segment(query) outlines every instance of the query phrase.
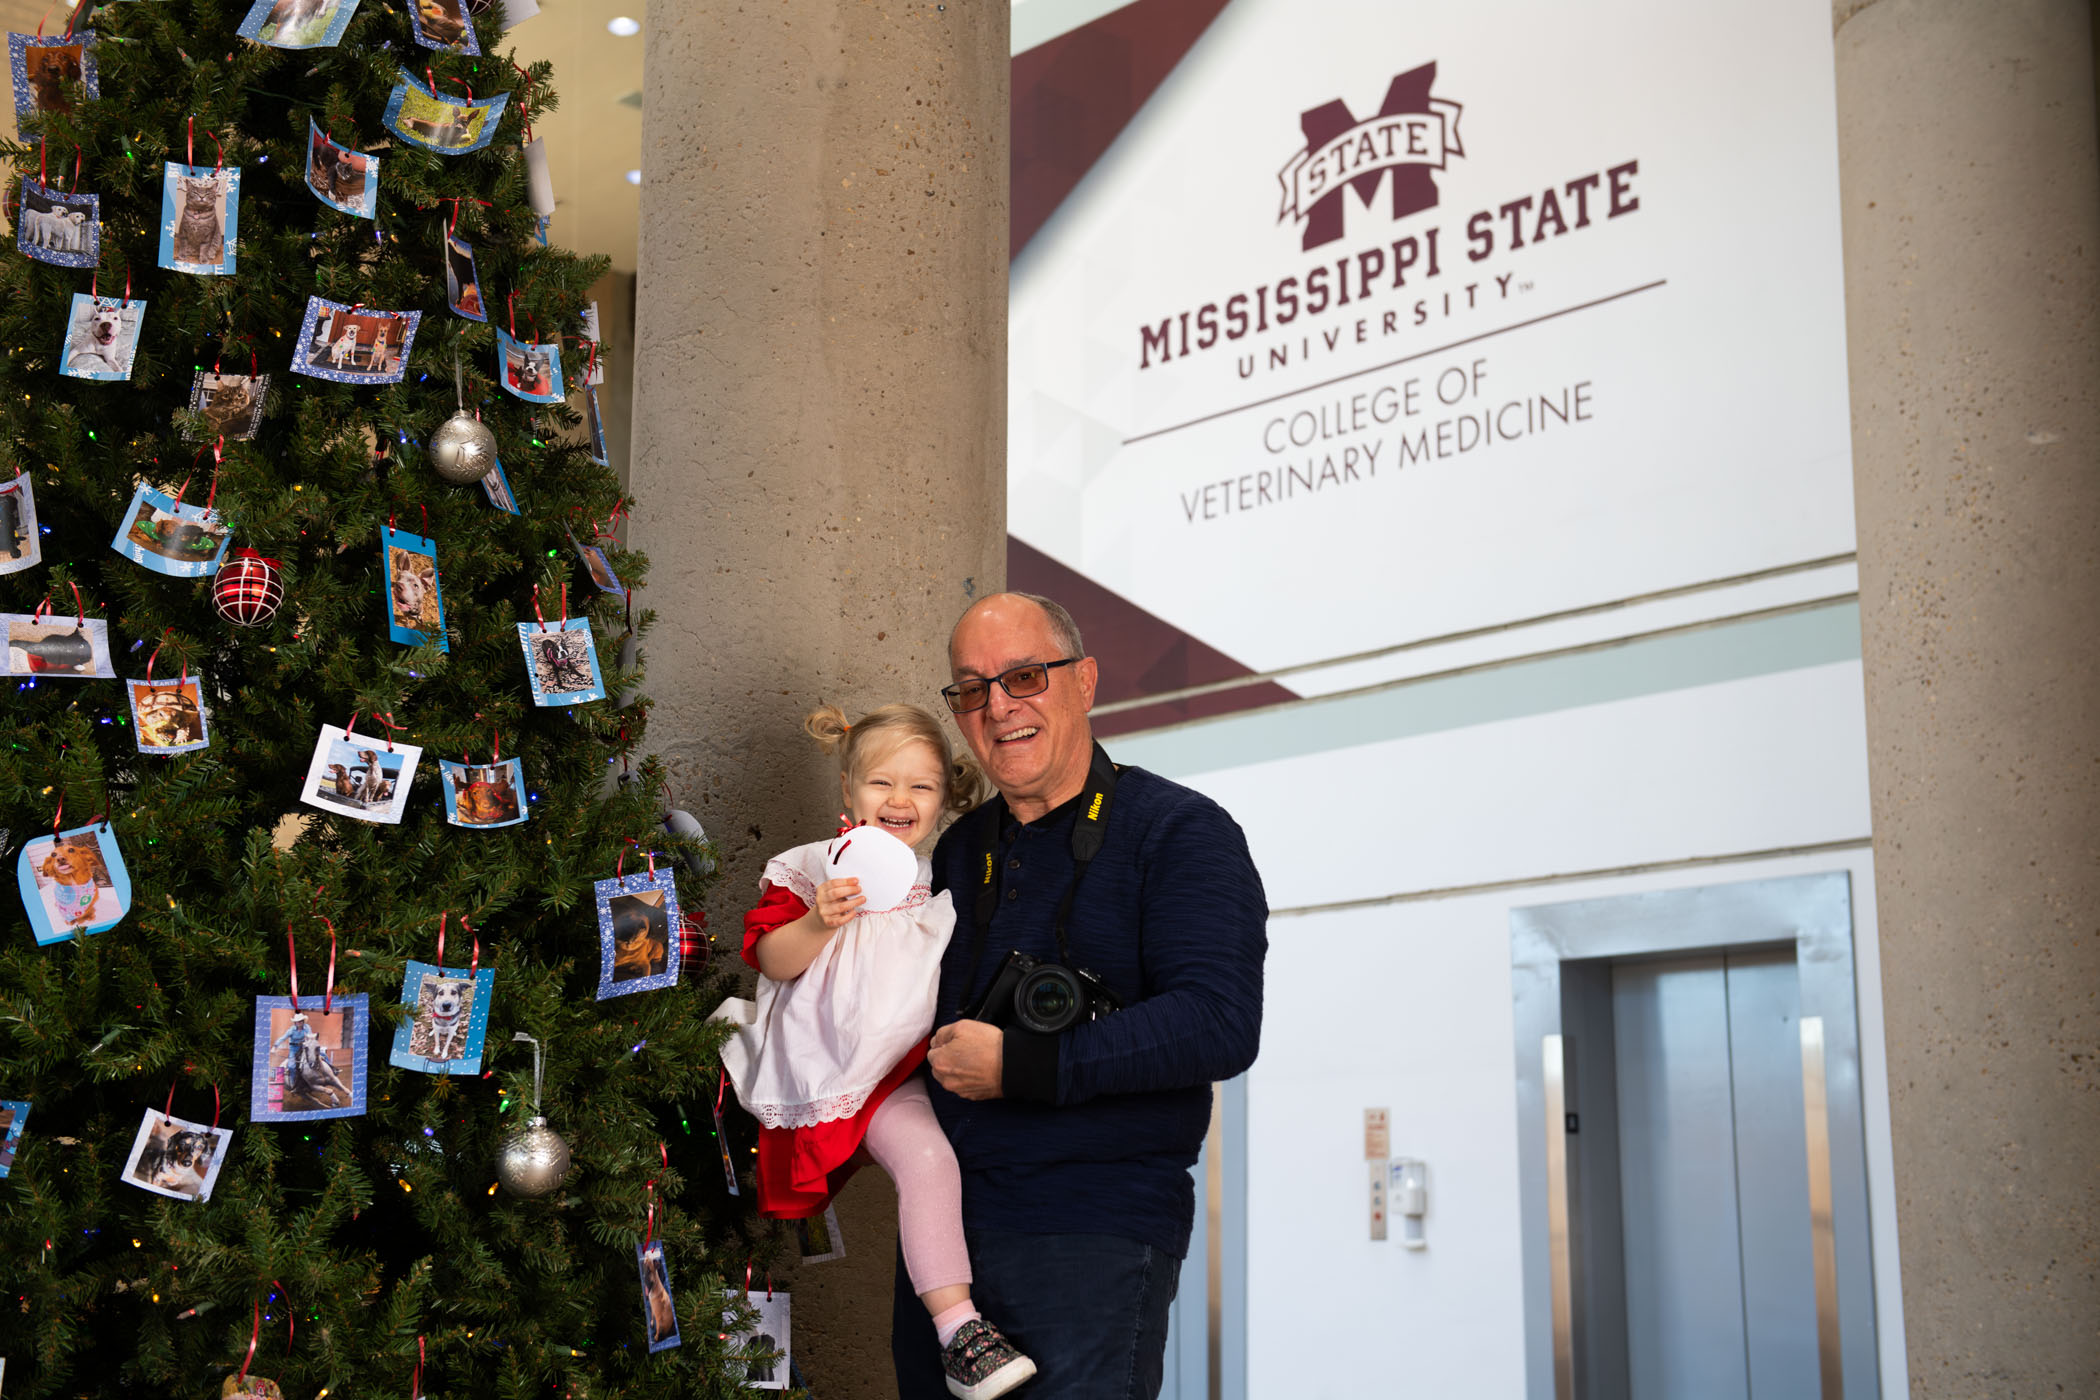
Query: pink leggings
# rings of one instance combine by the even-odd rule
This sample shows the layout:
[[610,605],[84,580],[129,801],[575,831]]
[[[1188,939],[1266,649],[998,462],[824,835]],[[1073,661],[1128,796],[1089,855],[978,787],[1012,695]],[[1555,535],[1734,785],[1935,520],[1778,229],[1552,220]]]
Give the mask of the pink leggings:
[[971,1283],[972,1275],[961,1222],[959,1169],[952,1149],[935,1116],[923,1079],[913,1078],[892,1092],[871,1118],[864,1139],[868,1152],[894,1181],[899,1201],[899,1234],[905,1265],[914,1291],[920,1295],[948,1285]]

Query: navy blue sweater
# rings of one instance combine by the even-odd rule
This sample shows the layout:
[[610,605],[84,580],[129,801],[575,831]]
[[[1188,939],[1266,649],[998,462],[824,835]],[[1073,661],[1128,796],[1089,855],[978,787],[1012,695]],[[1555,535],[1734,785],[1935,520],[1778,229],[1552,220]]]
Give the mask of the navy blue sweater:
[[[1105,843],[1083,878],[1067,927],[1074,964],[1104,978],[1125,1008],[1026,1051],[1009,1031],[1003,1099],[972,1103],[932,1084],[932,1100],[961,1165],[966,1226],[1040,1233],[1101,1233],[1135,1239],[1184,1258],[1193,1222],[1192,1167],[1209,1125],[1212,1083],[1244,1072],[1258,1053],[1267,911],[1264,892],[1238,825],[1210,798],[1139,768],[1121,768],[1108,812]],[[942,965],[937,1024],[948,1024],[983,990],[1011,949],[1055,961],[1054,914],[1073,874],[1070,837],[1080,798],[1023,825],[997,800],[955,822],[933,852],[933,887],[953,891],[957,925]],[[988,934],[980,938],[976,913],[985,832],[1001,827],[996,866],[999,888]]]

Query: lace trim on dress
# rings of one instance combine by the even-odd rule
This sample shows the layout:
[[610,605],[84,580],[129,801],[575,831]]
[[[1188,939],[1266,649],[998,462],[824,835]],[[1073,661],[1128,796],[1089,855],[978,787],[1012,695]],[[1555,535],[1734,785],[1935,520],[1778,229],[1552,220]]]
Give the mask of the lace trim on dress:
[[778,858],[768,861],[763,873],[761,883],[774,885],[786,889],[813,910],[816,902],[816,884],[800,870]]
[[764,1127],[791,1129],[812,1126],[822,1123],[852,1118],[858,1114],[873,1091],[872,1087],[850,1093],[833,1096],[812,1103],[787,1105],[763,1104],[747,1108]]

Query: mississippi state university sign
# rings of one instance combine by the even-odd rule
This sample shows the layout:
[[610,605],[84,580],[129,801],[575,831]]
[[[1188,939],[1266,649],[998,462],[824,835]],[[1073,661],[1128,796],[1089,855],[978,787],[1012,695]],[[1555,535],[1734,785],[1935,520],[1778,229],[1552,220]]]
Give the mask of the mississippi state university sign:
[[1305,145],[1277,176],[1284,190],[1278,221],[1292,220],[1304,225],[1302,248],[1307,251],[1344,237],[1345,190],[1354,190],[1366,208],[1373,206],[1381,182],[1390,183],[1392,216],[1396,220],[1437,205],[1438,191],[1432,172],[1444,169],[1451,157],[1465,155],[1458,131],[1461,104],[1429,95],[1437,74],[1433,61],[1393,77],[1376,115],[1359,121],[1344,101],[1336,99],[1301,113],[1300,123]]

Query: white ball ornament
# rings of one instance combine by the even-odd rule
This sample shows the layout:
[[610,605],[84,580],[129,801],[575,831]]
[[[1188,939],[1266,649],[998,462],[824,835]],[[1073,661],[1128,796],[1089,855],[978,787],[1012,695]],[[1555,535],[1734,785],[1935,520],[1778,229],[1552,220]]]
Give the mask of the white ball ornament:
[[487,476],[497,463],[497,447],[494,433],[471,413],[461,410],[450,417],[432,434],[427,449],[431,464],[441,477],[454,484],[472,484]]

